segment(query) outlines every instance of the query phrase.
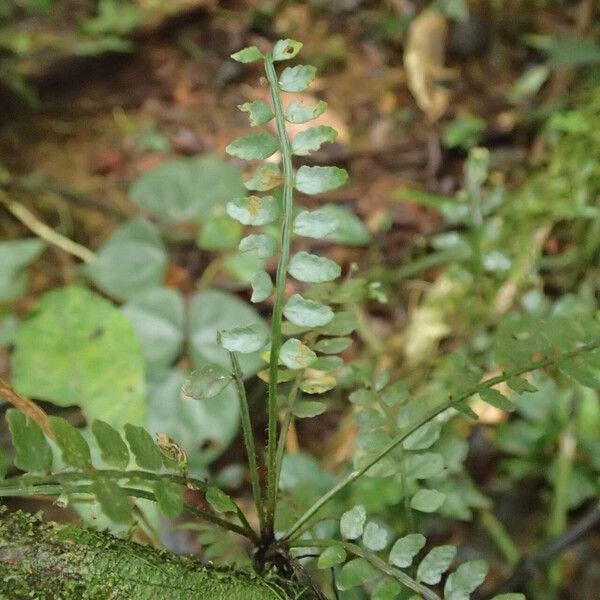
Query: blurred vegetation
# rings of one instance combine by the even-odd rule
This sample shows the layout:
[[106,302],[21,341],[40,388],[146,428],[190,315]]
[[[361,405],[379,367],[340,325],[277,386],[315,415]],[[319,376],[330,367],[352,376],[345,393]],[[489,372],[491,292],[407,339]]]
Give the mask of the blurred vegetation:
[[[296,250],[318,250],[339,263],[347,277],[338,287],[316,286],[312,299],[337,302],[356,330],[351,346],[324,353],[337,388],[320,377],[309,383],[288,435],[281,479],[281,528],[287,527],[364,456],[461,383],[497,374],[500,340],[508,347],[518,328],[557,319],[567,331],[582,319],[598,320],[600,283],[600,15],[594,1],[439,2],[295,1],[5,0],[0,7],[0,233],[0,376],[51,414],[62,416],[91,439],[88,424],[97,417],[120,429],[126,421],[172,437],[188,456],[190,474],[224,488],[244,509],[253,510],[233,385],[207,401],[192,401],[180,392],[191,371],[209,363],[229,369],[229,356],[216,342],[217,331],[255,321],[267,330],[272,301],[253,302],[252,275],[261,268],[274,275],[275,261],[237,249],[246,229],[226,216],[227,201],[245,195],[246,165],[225,155],[224,147],[248,126],[235,106],[267,98],[258,70],[240,68],[227,57],[241,47],[291,37],[304,41],[305,58],[320,69],[316,82],[301,97],[306,106],[326,100],[329,110],[317,122],[338,129],[337,141],[314,154],[317,164],[345,166],[351,183],[308,204],[334,213],[337,224],[325,247],[318,239],[296,243]],[[511,413],[478,399],[472,406],[478,421],[458,412],[445,418],[443,431],[427,450],[426,477],[384,470],[355,484],[331,509],[338,516],[359,504],[389,534],[423,533],[436,544],[457,544],[459,561],[485,557],[492,567],[476,599],[502,592],[523,592],[534,600],[600,597],[600,435],[599,370],[580,367],[578,372],[549,369],[526,380],[536,391],[501,388],[515,406]],[[244,566],[251,562],[234,535],[164,517],[144,499],[133,518],[139,540]],[[264,357],[258,352],[241,357],[256,435],[262,444],[266,379]],[[45,508],[50,516],[124,531],[90,503],[60,511],[48,502],[10,500],[12,507]],[[386,420],[350,392],[363,385],[379,393],[410,394],[410,403],[391,408]],[[411,494],[433,485],[445,498],[432,514],[407,507],[406,478]],[[369,583],[336,592],[343,600],[409,598],[406,592],[374,591]],[[17,473],[7,427],[2,424],[3,472]],[[304,565],[331,595],[331,576],[308,559]],[[110,333],[100,344],[89,345],[98,328]],[[266,163],[263,180],[279,177]],[[323,522],[321,535],[331,538],[331,523]],[[189,489],[190,505],[204,501]],[[277,237],[277,227],[267,224],[265,234]],[[298,291],[291,280],[286,293]]]

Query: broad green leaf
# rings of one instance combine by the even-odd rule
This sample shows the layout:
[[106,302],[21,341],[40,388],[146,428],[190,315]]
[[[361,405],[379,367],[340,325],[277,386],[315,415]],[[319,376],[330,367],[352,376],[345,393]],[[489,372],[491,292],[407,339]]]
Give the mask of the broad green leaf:
[[230,217],[245,225],[261,226],[275,222],[279,215],[279,208],[277,200],[272,196],[267,196],[261,197],[253,195],[248,197],[235,199],[227,204],[227,212]]
[[145,219],[135,218],[121,226],[97,252],[95,260],[85,266],[83,270],[102,290],[115,297],[127,299],[136,294],[160,285],[164,277],[168,260],[165,246],[156,227]]
[[332,389],[337,385],[337,381],[334,376],[326,374],[310,376],[302,380],[300,384],[300,388],[304,393],[312,395],[315,394],[322,394]]
[[411,500],[411,507],[421,512],[430,513],[434,512],[440,508],[444,502],[446,498],[445,494],[433,489],[420,489],[413,497]]
[[251,302],[256,303],[261,302],[267,299],[273,292],[273,284],[271,278],[267,272],[262,270],[256,272],[252,277],[250,281],[252,289]]
[[378,572],[369,562],[362,558],[356,558],[346,563],[340,571],[336,579],[337,589],[344,591],[358,586],[369,581],[377,576]]
[[299,326],[316,327],[327,325],[333,319],[334,314],[331,308],[318,302],[304,299],[300,294],[294,294],[287,302],[283,310],[284,316],[292,323]]
[[243,196],[245,191],[239,172],[226,162],[214,155],[204,155],[197,158],[182,159],[165,163],[146,173],[136,180],[130,189],[130,197],[135,204],[162,220],[169,222],[200,222],[221,214],[227,202],[233,198]]
[[349,399],[353,404],[362,405],[367,405],[374,404],[377,400],[377,395],[374,391],[367,389],[360,389],[356,390],[349,395]]
[[236,512],[236,508],[234,502],[227,494],[217,487],[212,486],[207,489],[206,495],[206,499],[215,511],[223,513],[230,512]]
[[197,370],[193,371],[186,379],[181,391],[185,397],[201,401],[207,400],[213,398],[221,393],[233,380],[232,374],[221,366],[208,364],[201,367]]
[[15,449],[16,453],[14,461],[15,466],[24,471],[33,473],[50,471],[52,467],[52,451],[40,427],[32,420],[23,413],[17,409],[9,408],[6,412],[6,417]]
[[402,586],[394,579],[390,577],[386,577],[378,582],[371,594],[371,600],[397,600],[402,590]]
[[182,513],[184,506],[184,501],[181,486],[164,478],[162,478],[155,482],[153,487],[157,503],[162,514],[168,518],[176,518]]
[[290,261],[288,271],[293,277],[299,281],[313,283],[318,283],[332,281],[341,276],[341,267],[335,262],[327,258],[314,255],[307,252],[301,251],[294,255]]
[[292,409],[292,413],[298,418],[312,418],[317,416],[321,414],[327,410],[327,406],[325,403],[316,401],[301,401],[295,403]]
[[304,165],[298,169],[295,183],[296,187],[299,191],[308,195],[314,195],[336,189],[346,183],[348,179],[348,173],[344,169],[329,166],[327,167],[317,166],[311,167]]
[[187,453],[189,471],[197,475],[202,475],[206,470],[206,466],[225,450],[237,433],[239,421],[239,403],[234,385],[227,386],[219,395],[199,403],[181,394],[185,375],[179,371],[172,370],[149,382],[148,404],[149,410],[148,430],[153,436],[162,433],[176,440],[179,446]]
[[262,59],[263,55],[256,46],[249,46],[233,54],[231,54],[231,58],[236,61],[242,63],[251,63]]
[[104,514],[112,521],[116,523],[127,523],[130,517],[132,508],[130,500],[124,490],[112,479],[99,477],[92,482],[92,490]]
[[125,436],[137,463],[140,468],[152,471],[159,471],[163,465],[162,455],[151,436],[143,427],[137,426],[128,423],[124,425]]
[[252,324],[246,326],[233,328],[228,330],[224,330],[221,334],[221,343],[224,348],[231,352],[238,352],[244,354],[249,354],[258,351],[264,347],[267,341],[267,335],[264,328],[261,324]]
[[405,568],[410,567],[416,554],[426,545],[426,538],[422,534],[416,533],[412,533],[398,539],[392,547],[389,557],[389,562],[394,565],[400,568]]
[[319,150],[324,143],[335,141],[338,135],[336,130],[328,126],[321,125],[316,127],[309,128],[296,134],[292,142],[292,154],[299,156],[305,156],[310,154],[311,152]]
[[364,526],[366,521],[366,511],[363,505],[357,505],[348,511],[344,512],[340,520],[340,531],[343,538],[352,540],[358,538],[362,535]]
[[444,462],[441,454],[430,452],[419,454],[409,454],[404,457],[404,468],[405,476],[409,478],[420,479],[426,479],[440,475],[444,469]]
[[213,252],[223,250],[231,250],[237,247],[242,236],[243,229],[239,223],[233,220],[226,215],[220,215],[212,217],[205,221],[201,228],[196,241],[199,247],[205,250]]
[[[217,342],[217,335],[218,331],[244,326],[250,323],[258,323],[266,337],[270,329],[254,308],[249,304],[233,295],[221,291],[211,290],[196,294],[191,303],[189,317],[190,350],[194,364],[199,367],[207,363],[219,365],[227,369],[231,368],[229,354]],[[246,376],[250,376],[258,371],[264,363],[259,353],[239,356],[241,368]]]
[[438,584],[441,579],[442,574],[448,569],[455,557],[456,553],[456,547],[451,545],[444,545],[433,548],[423,559],[419,565],[417,571],[417,576],[418,580],[430,585]]
[[362,538],[363,543],[370,551],[382,551],[388,544],[388,533],[385,528],[372,521],[370,521],[365,525]]
[[362,221],[351,211],[343,206],[328,204],[319,209],[325,211],[336,224],[336,228],[327,236],[327,239],[337,244],[352,246],[362,246],[370,243],[371,237]]
[[287,67],[280,73],[279,84],[282,90],[286,92],[301,92],[307,89],[310,84],[314,79],[316,74],[316,68],[311,65],[299,65],[292,67]]
[[471,593],[485,580],[488,570],[488,565],[486,561],[482,560],[476,560],[463,563],[458,567],[456,571],[450,574],[447,579],[444,588],[444,600],[469,600]]
[[239,138],[227,146],[224,150],[230,155],[245,160],[264,160],[268,158],[279,149],[279,142],[270,134],[265,132],[261,132],[256,134],[252,134]]
[[319,569],[328,569],[343,563],[346,559],[346,552],[342,545],[337,544],[328,547],[321,553],[318,559],[317,565]]
[[274,118],[274,114],[269,104],[264,100],[260,99],[252,102],[247,102],[237,107],[242,111],[248,113],[251,126],[258,126],[266,123]]
[[520,593],[507,593],[505,594],[500,594],[495,596],[490,600],[527,600],[525,595]]
[[178,291],[170,288],[155,288],[141,293],[131,298],[123,308],[124,313],[133,325],[140,340],[144,362],[150,370],[165,368],[174,361],[181,351],[184,334],[184,308],[183,299]]
[[34,314],[19,327],[12,359],[13,386],[21,393],[62,406],[80,406],[88,422],[101,418],[114,426],[120,426],[125,422],[142,423],[146,421],[142,352],[134,329],[125,315],[108,301],[84,288],[73,286],[50,291],[42,297]]
[[501,410],[510,412],[515,410],[515,405],[499,391],[493,388],[483,388],[479,390],[479,395],[483,401]]
[[0,302],[9,302],[18,298],[26,292],[27,276],[23,271],[25,267],[37,258],[45,248],[45,243],[41,240],[34,238],[30,239],[23,239],[0,242]]
[[273,61],[279,61],[288,60],[295,57],[299,53],[303,46],[301,42],[288,38],[286,39],[278,40],[273,47],[272,54]]
[[340,336],[350,335],[358,327],[355,313],[350,311],[340,311],[335,313],[333,319],[327,324],[319,329],[319,335]]
[[406,438],[403,443],[403,447],[407,450],[422,450],[427,449],[435,443],[439,437],[441,430],[441,425],[439,422],[429,421]]
[[61,450],[63,461],[68,465],[80,469],[86,468],[91,462],[90,450],[86,441],[78,430],[67,422],[64,418],[53,416],[48,417],[49,424],[54,435],[54,439]]
[[331,210],[325,208],[321,208],[313,211],[301,211],[296,217],[294,223],[294,233],[301,236],[317,239],[322,239],[327,238],[335,231],[339,224],[335,215]]
[[290,338],[281,346],[279,358],[282,363],[289,369],[303,369],[308,367],[316,361],[317,357],[315,353],[297,339],[293,338]]
[[252,191],[268,191],[282,184],[283,182],[283,177],[279,166],[271,163],[267,163],[257,167],[250,179],[244,182],[245,188]]
[[102,460],[108,465],[122,470],[126,468],[129,462],[129,450],[118,431],[114,429],[110,424],[96,418],[92,423],[91,429],[101,453]]
[[326,354],[336,354],[344,351],[352,345],[353,341],[351,338],[341,337],[335,337],[333,338],[323,338],[313,345],[314,350]]
[[268,258],[275,255],[277,251],[277,243],[273,238],[265,234],[252,234],[245,237],[240,241],[239,248],[240,252],[255,252],[261,258]]
[[327,107],[327,103],[321,99],[316,105],[310,106],[303,106],[301,101],[295,100],[289,104],[285,111],[285,118],[288,122],[296,124],[301,124],[317,118],[324,113]]

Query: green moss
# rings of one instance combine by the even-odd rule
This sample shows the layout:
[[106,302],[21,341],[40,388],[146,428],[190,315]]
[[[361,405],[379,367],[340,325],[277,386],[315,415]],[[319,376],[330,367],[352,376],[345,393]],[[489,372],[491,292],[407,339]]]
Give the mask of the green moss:
[[89,531],[75,527],[42,522],[41,518],[20,512],[10,513],[4,511],[0,518],[0,599],[15,600],[22,598],[45,600],[102,600],[110,598],[127,598],[133,600],[148,600],[155,598],[162,600],[311,600],[314,596],[296,584],[273,575],[262,577],[252,571],[242,571],[202,564],[190,557],[179,556],[111,536],[107,533]]

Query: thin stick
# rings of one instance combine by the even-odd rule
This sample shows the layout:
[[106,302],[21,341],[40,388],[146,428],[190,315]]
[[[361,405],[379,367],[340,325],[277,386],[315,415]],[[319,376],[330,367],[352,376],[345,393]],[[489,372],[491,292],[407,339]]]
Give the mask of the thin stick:
[[248,461],[252,488],[253,496],[261,530],[264,534],[265,524],[265,516],[262,501],[262,495],[256,456],[256,448],[253,433],[248,403],[243,379],[243,375],[235,352],[229,352],[230,359],[238,394],[240,410],[241,422]]
[[87,248],[58,233],[36,217],[33,213],[20,203],[9,198],[4,192],[0,191],[0,201],[6,208],[12,214],[29,229],[39,237],[87,263],[92,262],[95,258],[95,254]]
[[33,402],[13,389],[10,384],[0,377],[0,394],[11,404],[16,408],[25,414],[35,422],[49,438],[53,438],[54,435],[49,425],[47,416],[43,410]]

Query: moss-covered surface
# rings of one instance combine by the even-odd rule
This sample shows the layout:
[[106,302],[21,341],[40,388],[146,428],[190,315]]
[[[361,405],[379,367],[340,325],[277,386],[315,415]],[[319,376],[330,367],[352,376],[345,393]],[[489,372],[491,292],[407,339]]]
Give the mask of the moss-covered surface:
[[22,598],[46,600],[101,600],[116,598],[137,600],[310,600],[314,597],[307,590],[273,575],[262,577],[252,572],[220,568],[200,563],[192,558],[157,550],[103,533],[52,523],[45,523],[38,517],[19,512],[12,513],[4,512],[0,515],[0,599],[15,600]]

